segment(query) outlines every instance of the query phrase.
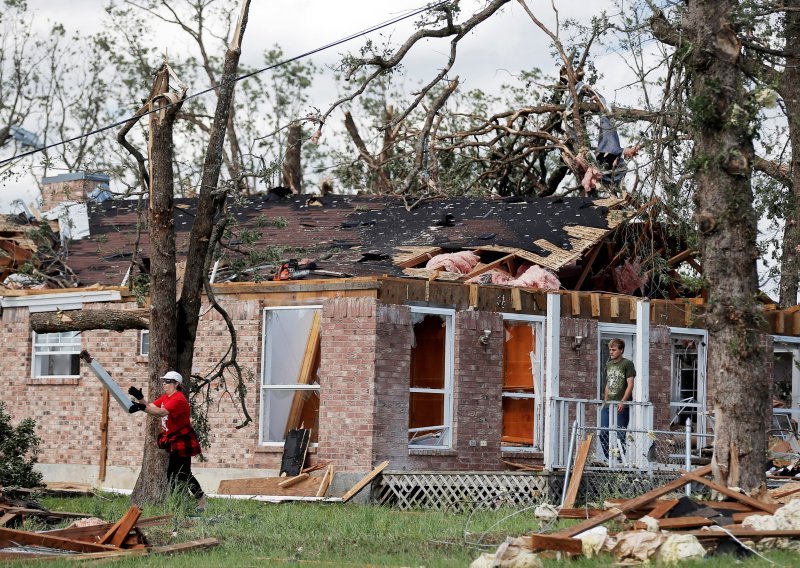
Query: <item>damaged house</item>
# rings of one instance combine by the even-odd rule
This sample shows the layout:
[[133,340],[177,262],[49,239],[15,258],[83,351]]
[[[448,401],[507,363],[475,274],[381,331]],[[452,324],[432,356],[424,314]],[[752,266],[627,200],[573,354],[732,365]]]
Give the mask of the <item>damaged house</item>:
[[[226,252],[211,272],[212,289],[238,330],[239,364],[249,372],[244,404],[253,423],[237,429],[247,418],[239,401],[218,383],[209,385],[210,445],[194,473],[212,492],[220,480],[276,474],[288,430],[302,426],[311,429],[311,455],[334,464],[337,472],[363,472],[388,459],[384,483],[421,472],[505,472],[520,467],[555,469],[567,467],[574,427],[590,430],[598,425],[609,339],[622,338],[637,370],[628,434],[635,440],[617,456],[620,465],[638,468],[668,466],[670,451],[657,452],[653,432],[673,432],[680,443],[688,423],[696,450],[713,434],[713,372],[706,368],[707,332],[695,322],[703,312],[702,293],[642,269],[649,253],[665,256],[664,273],[701,268],[691,251],[649,217],[647,208],[633,209],[624,199],[544,198],[429,200],[409,207],[402,199],[363,196],[278,197],[272,194],[245,197],[228,207],[234,223]],[[131,440],[139,440],[144,421],[110,402],[97,380],[78,360],[84,348],[125,388],[147,385],[148,330],[32,333],[32,318],[75,308],[88,312],[110,306],[135,311],[147,305],[148,234],[137,230],[136,201],[94,200],[87,206],[88,236],[69,241],[66,264],[75,276],[77,287],[45,290],[2,288],[3,365],[0,375],[6,406],[14,419],[33,416],[43,442],[40,466],[47,479],[81,481],[119,488],[132,488],[137,475],[141,451],[131,451]],[[800,312],[764,305],[764,359],[788,414],[800,406]],[[226,324],[217,312],[204,307],[199,328],[194,373],[205,376],[229,347]],[[194,201],[177,199],[175,219],[178,248],[185,251]],[[2,232],[0,244],[6,250],[9,238]]]

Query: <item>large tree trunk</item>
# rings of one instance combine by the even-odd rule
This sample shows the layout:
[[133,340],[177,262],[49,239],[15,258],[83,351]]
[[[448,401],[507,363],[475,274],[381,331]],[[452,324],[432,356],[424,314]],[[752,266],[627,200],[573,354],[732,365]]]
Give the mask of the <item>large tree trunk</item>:
[[[158,95],[168,93],[169,74],[165,64],[159,71],[156,78],[156,95],[150,99],[156,108],[161,107],[161,111],[150,114],[150,193],[149,216],[151,283],[149,374],[148,400],[152,400],[164,391],[160,378],[165,372],[176,369],[177,353],[175,338],[176,332],[176,252],[174,227],[173,170],[173,125],[183,99],[168,107],[168,98]],[[156,440],[160,430],[160,419],[148,415],[141,471],[133,490],[132,501],[138,504],[162,502],[166,494],[167,486],[166,474],[168,454],[156,446]]]
[[284,157],[282,169],[283,184],[297,194],[303,194],[303,182],[301,158],[302,140],[302,128],[300,123],[295,121],[291,123],[288,129],[287,142],[287,148]]
[[39,334],[67,331],[84,331],[100,329],[104,329],[121,332],[130,329],[149,329],[148,313],[147,309],[127,310],[99,309],[95,310],[70,310],[64,311],[32,313],[30,317],[31,330]]
[[205,278],[205,265],[216,217],[224,204],[225,196],[217,193],[219,179],[222,162],[223,146],[231,107],[235,78],[241,51],[241,43],[247,22],[250,0],[242,0],[240,16],[225,57],[214,119],[204,162],[196,217],[192,228],[184,278],[177,310],[177,371],[188,380],[191,375],[194,349],[201,303],[201,295]]
[[800,277],[800,253],[797,248],[800,244],[800,66],[800,11],[800,0],[789,0],[783,3],[789,8],[783,16],[786,57],[786,65],[781,75],[779,90],[785,104],[788,123],[791,152],[790,174],[792,185],[790,192],[790,204],[785,220],[781,268],[779,303],[784,308],[797,304],[798,284]]
[[713,463],[715,479],[722,484],[752,490],[761,487],[765,480],[763,463],[766,450],[766,431],[769,409],[770,378],[764,370],[764,353],[756,330],[759,313],[755,299],[757,291],[756,260],[756,223],[750,177],[754,153],[748,117],[743,118],[736,103],[745,99],[742,74],[736,64],[741,49],[730,21],[731,0],[689,0],[686,24],[691,49],[687,62],[691,74],[694,144],[696,221],[698,225],[704,269],[709,291],[707,322],[710,335],[709,366],[715,385],[715,442]]

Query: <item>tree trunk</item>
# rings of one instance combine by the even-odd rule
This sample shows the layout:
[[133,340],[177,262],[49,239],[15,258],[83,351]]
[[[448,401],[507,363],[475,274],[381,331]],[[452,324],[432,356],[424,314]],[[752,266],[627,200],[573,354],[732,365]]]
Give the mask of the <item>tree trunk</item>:
[[[176,253],[174,223],[173,150],[173,126],[183,98],[168,108],[168,99],[163,95],[169,92],[169,74],[165,64],[157,73],[155,93],[150,102],[161,111],[150,114],[150,193],[149,216],[151,283],[149,374],[149,396],[151,401],[164,391],[160,378],[165,372],[175,369],[177,361],[176,334]],[[156,440],[160,430],[160,419],[148,415],[141,471],[133,490],[132,501],[138,505],[163,502],[167,489],[166,473],[168,454],[156,446]]]
[[752,490],[761,487],[765,481],[764,462],[771,378],[764,371],[764,353],[756,331],[758,323],[756,260],[756,225],[750,176],[754,154],[749,119],[742,117],[737,102],[745,99],[742,74],[736,65],[741,49],[730,21],[732,6],[731,0],[690,0],[685,21],[691,48],[687,61],[692,81],[691,101],[696,191],[695,221],[698,225],[702,258],[709,294],[706,322],[709,330],[709,368],[715,384],[715,441],[713,462],[715,479],[722,484]]
[[303,194],[303,182],[301,158],[302,140],[302,128],[300,123],[295,121],[288,126],[287,147],[282,166],[282,170],[283,184],[297,194]]
[[785,220],[781,267],[779,303],[783,309],[797,304],[798,284],[800,277],[800,253],[797,248],[800,244],[800,67],[800,11],[800,0],[790,0],[784,3],[789,8],[783,16],[784,22],[785,49],[787,53],[785,67],[781,75],[779,90],[786,108],[791,149],[791,162],[789,174],[791,178],[790,203]]
[[149,329],[149,313],[147,309],[126,310],[100,309],[98,310],[69,310],[65,311],[32,313],[30,319],[31,330],[39,334],[69,331],[84,331],[100,329],[105,329],[120,332],[130,329]]
[[247,23],[250,0],[242,0],[240,16],[225,57],[214,119],[204,162],[196,217],[191,231],[186,270],[177,309],[177,332],[176,337],[178,362],[176,370],[186,378],[188,383],[191,375],[194,349],[201,303],[201,295],[205,278],[205,263],[217,214],[224,203],[225,196],[216,194],[222,162],[223,147],[230,111],[235,78],[241,51],[241,42]]

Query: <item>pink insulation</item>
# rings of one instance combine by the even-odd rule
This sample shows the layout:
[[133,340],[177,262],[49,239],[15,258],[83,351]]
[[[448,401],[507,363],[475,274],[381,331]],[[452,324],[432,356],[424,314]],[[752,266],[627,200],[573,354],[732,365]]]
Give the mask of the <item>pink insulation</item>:
[[558,290],[561,286],[560,282],[556,276],[550,272],[536,265],[523,265],[517,272],[517,277],[515,278],[500,270],[492,270],[467,281],[468,283],[491,284],[515,287],[533,288],[549,290]]
[[632,261],[628,260],[623,264],[613,269],[613,278],[617,292],[624,294],[631,294],[638,289],[643,293],[649,279],[648,274],[642,275],[641,273],[642,269],[640,260],[636,259]]
[[426,269],[442,269],[448,272],[452,272],[462,274],[467,274],[473,270],[476,265],[480,262],[480,257],[471,251],[459,251],[461,252],[439,254],[430,259],[425,266]]

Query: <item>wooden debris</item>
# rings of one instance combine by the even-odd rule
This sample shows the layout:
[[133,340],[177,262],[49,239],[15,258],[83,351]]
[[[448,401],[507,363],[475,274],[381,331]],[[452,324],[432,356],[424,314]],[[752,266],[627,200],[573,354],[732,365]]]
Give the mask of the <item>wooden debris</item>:
[[322,477],[309,477],[288,488],[281,487],[280,483],[287,481],[285,477],[270,477],[266,478],[249,478],[225,480],[221,481],[217,493],[224,495],[251,495],[285,497],[315,497]]
[[572,474],[570,478],[568,487],[562,507],[572,508],[575,502],[582,478],[584,469],[591,447],[593,439],[593,435],[589,434],[586,439],[582,440],[579,446],[577,454],[576,461]]
[[545,467],[541,465],[529,464],[524,464],[512,462],[504,460],[500,460],[505,464],[520,470],[541,472]]
[[323,477],[319,487],[316,494],[316,497],[324,497],[333,479],[334,473],[334,467],[332,463],[328,467]]
[[530,535],[531,547],[533,550],[542,549],[578,554],[582,554],[582,544],[581,540],[569,537],[558,536],[550,535],[534,534]]
[[310,473],[302,473],[294,477],[289,478],[283,481],[278,484],[280,488],[285,489],[292,486],[297,484],[306,479],[310,477]]
[[24,545],[29,545],[38,546],[77,552],[92,552],[113,551],[117,550],[115,547],[104,544],[84,542],[46,534],[27,531],[23,531],[5,528],[0,528],[0,548],[6,548],[11,546]]
[[388,465],[390,461],[384,461],[363,478],[354,486],[342,496],[342,502],[347,502],[359,492],[385,469]]
[[723,486],[694,473],[681,471],[683,478],[696,482],[704,484],[721,494],[736,500],[743,504],[755,509],[759,509],[769,513],[774,513],[780,505],[766,503],[753,498]]

